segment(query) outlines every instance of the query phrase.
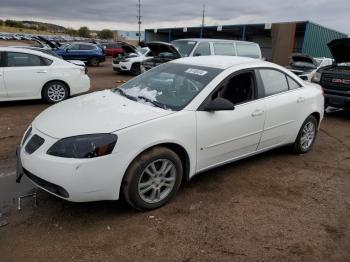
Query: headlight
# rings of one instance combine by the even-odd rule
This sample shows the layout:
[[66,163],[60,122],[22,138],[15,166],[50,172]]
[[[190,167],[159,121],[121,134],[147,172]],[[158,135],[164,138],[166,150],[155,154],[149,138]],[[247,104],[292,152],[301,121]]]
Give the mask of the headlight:
[[319,72],[315,72],[313,76],[312,77],[311,82],[320,83],[321,79],[321,73]]
[[59,157],[72,158],[77,158],[81,159],[86,158],[91,158],[98,157],[110,154],[113,150],[117,141],[117,135],[111,134],[93,134],[89,135],[84,135],[65,138],[58,141],[47,150],[47,154]]
[[131,60],[126,58],[124,59],[122,59],[121,62],[129,62]]

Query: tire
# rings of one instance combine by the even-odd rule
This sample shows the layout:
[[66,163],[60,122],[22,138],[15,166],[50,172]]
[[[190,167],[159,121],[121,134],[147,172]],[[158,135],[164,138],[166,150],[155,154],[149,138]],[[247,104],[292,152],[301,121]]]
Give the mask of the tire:
[[298,135],[293,145],[293,149],[294,153],[299,154],[303,154],[309,152],[312,148],[313,145],[317,134],[318,126],[318,122],[316,118],[314,116],[310,115],[304,122],[301,127],[299,131]]
[[[183,173],[183,169],[181,161],[178,155],[173,151],[164,147],[155,147],[143,153],[132,162],[125,175],[123,182],[122,189],[125,200],[134,208],[141,211],[156,209],[162,206],[171,200],[175,195],[181,183]],[[162,173],[162,168],[166,171]]]
[[140,65],[139,63],[134,63],[131,68],[130,71],[132,75],[136,76],[141,74],[141,70]]
[[68,87],[65,83],[58,81],[51,81],[45,85],[42,92],[42,96],[45,101],[52,104],[60,102],[68,98],[69,96],[69,91]]
[[89,65],[96,67],[98,67],[100,63],[99,59],[95,57],[91,58],[89,61]]

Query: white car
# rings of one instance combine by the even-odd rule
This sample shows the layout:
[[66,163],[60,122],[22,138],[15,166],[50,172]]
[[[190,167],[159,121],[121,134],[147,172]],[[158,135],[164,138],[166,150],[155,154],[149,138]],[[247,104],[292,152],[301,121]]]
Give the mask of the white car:
[[121,57],[117,57],[112,60],[112,64],[113,70],[120,73],[121,72],[129,72],[134,75],[139,75],[141,72],[140,67],[141,63],[149,59],[153,58],[153,56],[149,48],[148,47],[144,47],[139,50],[135,49],[133,52]]
[[169,201],[176,193],[182,180],[189,180],[200,172],[284,145],[291,145],[295,152],[300,154],[308,152],[313,146],[319,126],[323,117],[324,99],[321,86],[305,82],[286,69],[274,64],[249,58],[217,56],[184,58],[161,65],[129,81],[119,88],[97,92],[68,100],[48,108],[36,118],[25,133],[17,153],[18,158],[18,181],[23,173],[38,186],[50,193],[70,201],[118,200],[122,193],[129,204],[139,210],[147,210],[157,208]]
[[0,101],[26,100],[31,99],[43,99],[50,103],[57,103],[71,96],[85,92],[90,89],[90,80],[84,67],[72,64],[59,58],[43,52],[23,48],[9,47],[0,47]]
[[297,75],[302,79],[306,81],[311,81],[317,70],[323,67],[327,66],[332,65],[334,60],[330,58],[316,58],[303,54],[292,54],[290,60],[290,64],[287,68]]

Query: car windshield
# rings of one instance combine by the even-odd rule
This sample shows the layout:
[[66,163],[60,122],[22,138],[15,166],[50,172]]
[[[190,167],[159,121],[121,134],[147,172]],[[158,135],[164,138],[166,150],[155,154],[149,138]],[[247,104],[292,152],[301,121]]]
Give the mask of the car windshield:
[[168,110],[173,110],[178,111],[184,108],[193,98],[199,94],[204,87],[222,71],[222,69],[175,63],[167,63],[156,67],[153,69],[129,81],[118,88],[113,89],[113,91],[130,99],[152,106],[156,106]]
[[196,44],[196,41],[187,41],[181,40],[183,41],[173,41],[172,44],[178,51],[181,55],[182,57],[186,57],[190,55],[193,49]]

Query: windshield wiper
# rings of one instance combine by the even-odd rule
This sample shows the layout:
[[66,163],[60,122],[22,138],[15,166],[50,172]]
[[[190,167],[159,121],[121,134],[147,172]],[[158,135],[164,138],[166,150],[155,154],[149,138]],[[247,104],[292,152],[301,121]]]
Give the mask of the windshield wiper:
[[120,93],[118,94],[120,94],[125,97],[126,97],[131,100],[136,101],[137,101],[137,98],[133,96],[129,95],[123,90],[120,88],[116,88],[114,89]]
[[167,109],[166,105],[165,105],[154,100],[152,100],[146,97],[142,96],[137,96],[138,99],[142,99],[146,101],[147,102],[149,102],[153,104],[154,106],[159,107],[163,109]]

